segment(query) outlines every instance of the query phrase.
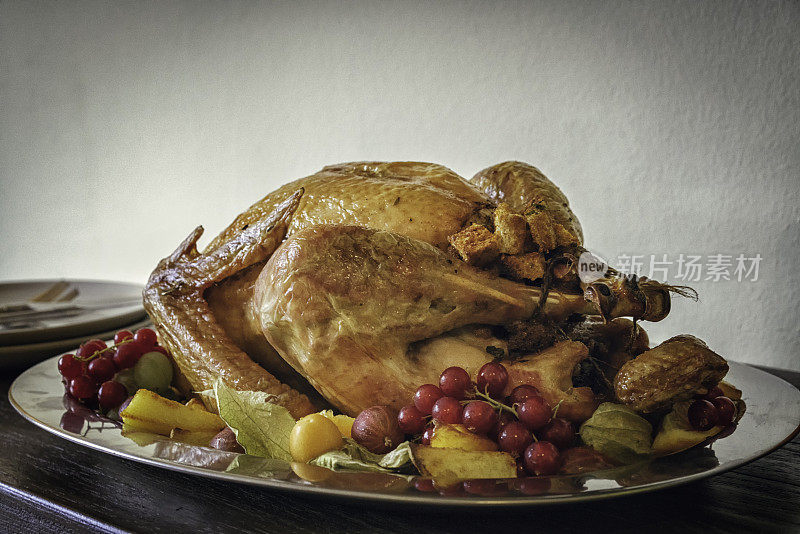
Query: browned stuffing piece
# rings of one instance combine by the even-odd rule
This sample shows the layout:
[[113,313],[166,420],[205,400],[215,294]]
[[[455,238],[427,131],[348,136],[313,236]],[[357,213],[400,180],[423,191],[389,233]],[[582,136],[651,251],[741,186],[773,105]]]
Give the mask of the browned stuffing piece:
[[519,281],[528,280],[532,282],[543,278],[545,273],[546,261],[542,254],[534,252],[514,256],[506,255],[501,256],[500,263],[502,267],[502,273],[511,279]]
[[530,239],[526,221],[524,216],[513,212],[506,203],[500,203],[497,207],[494,213],[494,217],[495,235],[498,241],[500,252],[504,254],[519,254],[525,251],[526,245],[526,241]]
[[485,227],[478,224],[473,224],[468,227],[455,234],[451,235],[448,239],[450,243],[464,261],[470,265],[481,266],[488,264],[497,258],[500,251],[497,240],[494,234]]
[[561,246],[565,246],[579,244],[577,238],[563,227],[564,226],[556,222],[550,213],[534,209],[526,214],[526,219],[530,228],[530,232],[533,242],[537,245],[540,252],[547,252]]

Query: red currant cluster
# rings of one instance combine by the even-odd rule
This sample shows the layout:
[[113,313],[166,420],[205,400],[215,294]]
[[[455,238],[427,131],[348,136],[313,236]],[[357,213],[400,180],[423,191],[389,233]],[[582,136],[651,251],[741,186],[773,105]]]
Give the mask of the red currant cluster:
[[117,372],[134,367],[143,353],[157,351],[168,355],[165,348],[158,346],[156,332],[148,328],[141,328],[134,334],[127,330],[118,331],[114,337],[114,345],[108,346],[104,341],[97,339],[90,340],[81,345],[74,354],[65,354],[58,360],[58,369],[65,382],[65,388],[71,396],[88,405],[96,405],[105,410],[111,410],[119,407],[128,396],[127,388],[120,382],[113,380]]
[[689,421],[693,428],[699,431],[706,431],[716,426],[721,426],[726,427],[732,424],[736,416],[737,409],[735,403],[729,398],[725,396],[723,391],[717,386],[708,391],[705,395],[695,400],[690,406],[687,413]]
[[450,367],[440,374],[439,385],[423,384],[414,394],[413,403],[403,407],[397,416],[400,429],[407,434],[420,435],[422,444],[430,444],[436,423],[463,424],[470,432],[487,437],[497,443],[499,450],[510,453],[518,460],[518,475],[549,475],[557,473],[561,465],[560,451],[569,448],[575,440],[575,431],[571,421],[556,417],[556,412],[535,386],[526,384],[515,387],[505,399],[502,395],[508,384],[508,372],[502,364],[490,361],[479,370],[474,385],[466,370],[460,367]]

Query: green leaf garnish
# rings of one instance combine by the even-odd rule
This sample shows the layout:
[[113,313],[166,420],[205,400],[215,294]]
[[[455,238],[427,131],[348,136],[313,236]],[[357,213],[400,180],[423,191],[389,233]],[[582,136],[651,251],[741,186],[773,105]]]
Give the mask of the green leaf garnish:
[[296,421],[285,408],[270,401],[275,397],[264,392],[240,391],[231,388],[219,378],[214,385],[214,391],[217,401],[220,416],[235,433],[237,440],[249,455],[292,461],[289,450],[289,435]]
[[409,442],[403,442],[394,449],[384,455],[372,453],[352,440],[345,438],[345,446],[340,450],[330,451],[321,455],[309,463],[334,470],[343,469],[360,471],[387,472],[391,470],[398,469],[411,464],[411,452]]

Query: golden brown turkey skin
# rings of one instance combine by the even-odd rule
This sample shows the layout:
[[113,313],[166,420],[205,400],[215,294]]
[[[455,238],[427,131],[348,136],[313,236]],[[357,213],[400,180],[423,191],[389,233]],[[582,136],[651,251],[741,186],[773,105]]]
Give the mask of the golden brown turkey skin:
[[[530,317],[536,309],[540,290],[504,279],[452,259],[429,244],[393,233],[357,227],[317,226],[300,231],[287,239],[269,260],[256,283],[253,304],[268,342],[329,401],[346,413],[355,415],[368,406],[382,404],[398,408],[409,402],[418,385],[435,381],[442,369],[455,364],[474,371],[493,358],[483,350],[468,355],[457,350],[423,351],[415,343],[434,339],[447,332],[472,323],[499,324]],[[551,378],[539,376],[550,364],[534,368],[520,363],[520,372],[543,384]],[[551,308],[573,307],[575,311],[586,309],[582,297],[558,301],[555,295]],[[585,346],[578,344],[582,349],[577,361],[571,361],[566,377],[571,380],[572,366],[586,356]],[[516,377],[517,364],[509,363],[509,372]]]
[[[229,240],[270,215],[277,205],[300,187],[305,189],[287,229],[287,236],[306,228],[322,224],[345,224],[391,231],[431,244],[443,250],[448,247],[447,237],[457,232],[472,219],[485,213],[492,202],[468,182],[447,168],[436,164],[412,162],[356,162],[328,166],[319,172],[286,185],[271,193],[244,212],[209,245],[210,250]],[[311,397],[318,405],[320,399],[314,399],[314,392],[265,340],[250,302],[262,263],[211,286],[205,293],[208,304],[219,323],[238,346],[283,382]],[[516,181],[523,182],[530,177],[519,175]]]
[[[564,196],[557,187],[532,166],[516,162],[508,162],[485,169],[473,179],[491,198],[449,169],[440,165],[416,162],[356,162],[331,165],[312,175],[292,182],[271,193],[245,211],[208,246],[210,250],[233,238],[245,229],[269,216],[278,204],[300,187],[305,191],[287,229],[287,236],[305,228],[321,224],[341,224],[361,226],[398,233],[433,245],[443,250],[448,248],[448,236],[460,231],[467,222],[481,214],[492,202],[506,198],[523,205],[528,198],[544,199],[554,211],[554,217],[575,217],[570,213],[562,215]],[[301,389],[302,385],[263,338],[249,306],[245,304],[251,296],[258,271],[252,267],[248,272],[216,283],[205,292],[210,307],[232,339],[255,359],[282,379]]]
[[247,269],[209,288],[205,293],[205,298],[217,322],[225,331],[232,341],[254,361],[283,383],[308,397],[314,405],[320,409],[329,406],[314,388],[283,359],[272,347],[261,332],[259,319],[255,316],[252,301],[254,294],[255,283],[264,265],[264,261]]
[[[144,305],[158,331],[162,343],[168,348],[181,372],[193,390],[199,392],[211,389],[218,378],[237,389],[268,392],[295,417],[300,417],[315,410],[308,398],[282,383],[266,370],[257,364],[233,342],[212,313],[203,294],[206,289],[216,282],[230,277],[256,265],[268,257],[283,239],[289,221],[302,192],[295,192],[266,217],[218,246],[200,255],[195,245],[203,231],[199,226],[171,255],[161,261],[151,275],[143,294]],[[217,407],[206,396],[203,400],[212,411]],[[234,306],[243,306],[244,302],[234,302]]]
[[[285,384],[305,392],[306,378],[329,400],[350,414],[382,400],[391,405],[408,402],[409,389],[433,380],[448,365],[463,365],[472,373],[490,357],[482,351],[472,355],[469,366],[457,351],[446,355],[434,350],[428,362],[421,362],[416,350],[451,329],[471,323],[502,324],[532,315],[540,291],[499,277],[496,273],[474,269],[445,254],[450,236],[472,222],[491,221],[491,205],[498,200],[538,203],[535,233],[558,242],[566,232],[580,241],[580,227],[559,189],[530,166],[514,161],[487,169],[475,177],[491,199],[450,170],[436,164],[360,162],[335,165],[276,190],[236,218],[200,255],[194,247],[199,233],[159,264],[145,290],[145,306],[195,391],[208,389],[219,376],[237,388],[272,392],[297,416],[314,410],[310,400]],[[549,296],[543,313],[559,321],[571,313],[592,313],[593,307],[578,294],[555,294]],[[549,364],[539,379],[556,390],[565,384],[565,369],[558,368],[558,380],[545,375],[556,368]],[[290,237],[264,267],[285,234]],[[340,243],[338,257],[328,247]],[[559,228],[547,228],[555,220]]]
[[534,166],[518,161],[507,161],[484,169],[473,176],[470,181],[496,204],[506,202],[512,210],[524,214],[535,207],[549,215],[568,232],[574,236],[577,245],[583,245],[583,235],[581,226],[577,218],[570,209],[568,199],[559,188]]
[[[271,193],[245,211],[209,245],[208,250],[212,250],[267,218],[290,195],[302,187],[304,192],[286,230],[288,236],[305,228],[322,224],[348,224],[396,232],[444,249],[448,246],[447,236],[460,230],[470,218],[490,204],[487,198],[454,172],[440,165],[416,162],[354,162],[328,166],[313,175],[293,181]],[[285,383],[306,394],[319,405],[321,400],[298,373],[294,371],[266,341],[260,330],[260,321],[253,314],[249,303],[253,295],[254,284],[264,261],[227,279],[219,281],[206,290],[205,296],[214,315],[233,341],[256,361]]]
[[478,210],[491,204],[487,198],[461,177],[446,167],[430,163],[412,162],[355,162],[327,166],[317,173],[285,185],[265,197],[237,217],[234,222],[211,243],[210,249],[228,240],[243,229],[266,216],[297,189],[303,188],[305,192],[287,230],[288,236],[304,228],[324,224],[346,224],[396,232],[444,249],[448,246],[447,237],[461,230],[467,220]]

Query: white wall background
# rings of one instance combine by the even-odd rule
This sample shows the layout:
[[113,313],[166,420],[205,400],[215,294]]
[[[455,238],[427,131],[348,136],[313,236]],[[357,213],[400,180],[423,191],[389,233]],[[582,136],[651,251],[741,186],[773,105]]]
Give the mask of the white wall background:
[[3,2],[0,12],[0,278],[69,277],[109,278],[143,282],[154,265],[200,222],[212,236],[244,208],[280,184],[335,162],[366,159],[435,161],[467,176],[493,163],[516,158],[536,165],[566,191],[585,229],[588,245],[605,254],[762,254],[758,282],[699,282],[700,303],[681,302],[665,322],[648,327],[654,339],[685,332],[697,334],[730,359],[800,369],[797,283],[800,237],[800,5],[796,2],[487,2],[387,3]]

